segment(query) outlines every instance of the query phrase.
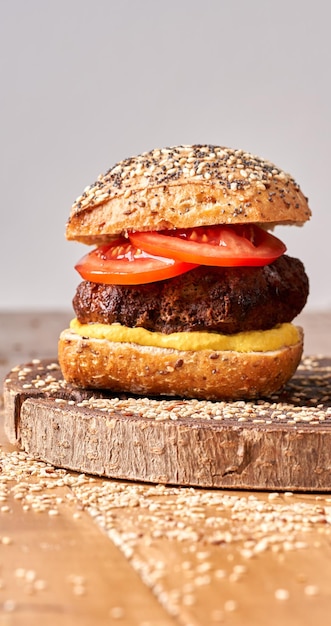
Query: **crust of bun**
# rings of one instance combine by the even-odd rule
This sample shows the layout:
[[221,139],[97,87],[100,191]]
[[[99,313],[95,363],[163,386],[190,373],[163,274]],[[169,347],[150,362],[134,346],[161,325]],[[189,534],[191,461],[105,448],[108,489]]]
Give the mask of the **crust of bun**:
[[301,359],[303,347],[303,334],[300,328],[300,340],[297,344],[271,352],[242,353],[230,351],[182,351],[155,347],[141,346],[136,344],[111,342],[104,339],[94,339],[82,337],[68,329],[61,333],[59,341],[59,361],[64,378],[69,383],[81,388],[99,388],[108,389],[114,392],[126,392],[142,395],[165,395],[214,400],[246,399],[269,396],[278,390],[292,377]]
[[293,178],[268,161],[241,150],[209,145],[193,145],[153,150],[120,162],[98,178],[96,182],[87,188],[73,205],[66,230],[66,239],[79,241],[89,244],[99,244],[117,235],[132,230],[144,231],[192,227],[224,223],[257,223],[271,227],[277,224],[303,224],[311,215],[306,198]]

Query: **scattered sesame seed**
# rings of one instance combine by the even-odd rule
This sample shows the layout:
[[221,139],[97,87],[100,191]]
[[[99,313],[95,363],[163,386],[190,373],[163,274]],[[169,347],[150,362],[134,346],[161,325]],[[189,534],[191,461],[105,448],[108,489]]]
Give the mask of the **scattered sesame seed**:
[[112,618],[115,619],[121,619],[123,618],[125,613],[123,608],[119,606],[117,606],[111,608],[109,613]]
[[224,610],[227,612],[232,612],[236,611],[238,607],[238,603],[234,600],[227,600],[224,605]]
[[7,536],[3,536],[1,539],[1,543],[4,545],[11,545],[13,542],[12,538]]
[[275,596],[276,600],[283,601],[285,601],[289,599],[290,595],[288,590],[286,589],[280,588],[275,590]]
[[36,572],[33,570],[27,570],[25,573],[24,577],[27,582],[31,582],[35,581],[36,577]]
[[319,589],[317,585],[307,585],[304,587],[304,591],[305,595],[310,596],[310,597],[315,596],[319,594]]
[[200,586],[209,585],[211,582],[211,576],[209,575],[205,575],[203,576],[197,576],[194,580],[195,585]]
[[47,588],[47,584],[45,580],[41,579],[38,579],[34,581],[34,589],[37,591],[42,591],[46,589]]
[[196,599],[194,595],[190,594],[185,594],[182,599],[182,602],[184,606],[192,606],[196,603]]
[[219,569],[215,571],[215,577],[219,579],[224,579],[226,576],[226,571],[223,569]]
[[85,595],[86,591],[86,588],[82,585],[74,585],[73,587],[73,591],[74,595],[79,596]]
[[3,611],[6,612],[14,612],[17,606],[16,602],[13,600],[9,599],[5,601],[4,601],[2,605]]

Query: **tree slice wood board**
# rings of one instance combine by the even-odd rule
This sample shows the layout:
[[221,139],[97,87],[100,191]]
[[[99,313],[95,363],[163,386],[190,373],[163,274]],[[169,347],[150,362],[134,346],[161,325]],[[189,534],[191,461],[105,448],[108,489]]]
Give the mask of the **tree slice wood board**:
[[175,398],[150,398],[127,395],[113,395],[107,391],[77,389],[64,383],[57,360],[38,360],[13,368],[4,383],[5,425],[6,434],[12,443],[17,442],[30,455],[59,467],[90,474],[119,479],[210,488],[256,489],[303,491],[331,491],[331,358],[307,357],[302,362],[293,378],[282,391],[267,399],[252,401],[216,402]]

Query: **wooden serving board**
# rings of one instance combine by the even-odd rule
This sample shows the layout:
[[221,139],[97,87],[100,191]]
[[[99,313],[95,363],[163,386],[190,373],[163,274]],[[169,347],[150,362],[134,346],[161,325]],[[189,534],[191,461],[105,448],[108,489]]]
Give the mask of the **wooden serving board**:
[[101,476],[157,483],[204,487],[306,491],[331,491],[331,358],[309,357],[303,361],[294,377],[282,391],[266,400],[250,401],[216,402],[167,398],[148,398],[125,395],[118,396],[102,391],[80,390],[65,384],[57,361],[37,360],[15,368],[9,373],[4,385],[5,421],[6,434],[12,443],[19,442],[21,447],[33,457],[63,468]]

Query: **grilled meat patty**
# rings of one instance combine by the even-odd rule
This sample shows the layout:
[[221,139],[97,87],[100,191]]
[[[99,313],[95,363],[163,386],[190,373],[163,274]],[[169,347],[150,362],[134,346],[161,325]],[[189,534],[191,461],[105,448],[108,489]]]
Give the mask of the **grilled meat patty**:
[[139,327],[168,334],[180,331],[211,331],[229,334],[250,330],[267,330],[280,323],[290,322],[300,313],[306,302],[309,290],[308,278],[300,260],[284,255],[270,265],[259,267],[221,267],[199,266],[192,270],[174,278],[142,285],[106,285],[84,281],[78,287],[73,302],[74,312],[81,323],[99,322],[109,324],[117,322],[129,327]]

